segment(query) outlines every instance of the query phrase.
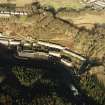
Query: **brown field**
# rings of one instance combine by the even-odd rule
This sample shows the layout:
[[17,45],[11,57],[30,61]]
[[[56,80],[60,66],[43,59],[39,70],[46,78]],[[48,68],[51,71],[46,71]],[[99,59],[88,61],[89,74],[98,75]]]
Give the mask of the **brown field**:
[[104,11],[100,11],[88,10],[83,10],[79,12],[62,12],[57,14],[57,17],[63,18],[63,19],[73,23],[79,27],[83,26],[90,29],[95,25],[93,24],[98,24],[96,23],[101,24],[105,23],[105,17],[104,19],[105,15],[105,12]]
[[101,14],[101,16],[97,14],[98,15],[86,14],[84,15],[82,15],[77,17],[71,18],[74,24],[78,25],[79,26],[84,26],[88,28],[91,28],[94,24],[98,23],[101,24],[105,23],[105,17],[104,19],[105,15],[105,14]]

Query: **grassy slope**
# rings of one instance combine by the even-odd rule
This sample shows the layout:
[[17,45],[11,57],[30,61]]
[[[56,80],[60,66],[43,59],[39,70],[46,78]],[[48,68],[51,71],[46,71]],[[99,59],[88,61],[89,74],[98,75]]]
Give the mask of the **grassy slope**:
[[103,11],[97,11],[89,9],[85,10],[87,9],[83,10],[79,12],[76,11],[74,12],[67,11],[63,12],[62,11],[57,14],[57,17],[59,17],[71,22],[71,21],[75,24],[80,27],[80,26],[84,26],[88,28],[94,27],[92,26],[96,23],[102,24],[105,23],[105,17],[104,19],[105,15],[104,9]]

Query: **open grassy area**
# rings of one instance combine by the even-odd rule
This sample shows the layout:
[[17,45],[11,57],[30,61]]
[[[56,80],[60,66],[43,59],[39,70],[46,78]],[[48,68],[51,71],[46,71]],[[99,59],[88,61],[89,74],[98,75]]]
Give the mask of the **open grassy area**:
[[24,22],[27,21],[27,16],[21,16],[20,18],[20,22]]
[[39,2],[43,5],[48,5],[52,6],[56,9],[63,7],[69,7],[75,9],[81,8],[82,6],[80,3],[81,0],[39,0]]
[[[55,9],[63,7],[68,7],[75,8],[73,9],[81,8],[81,7],[80,1],[82,0],[17,0],[13,2],[12,0],[9,0],[10,3],[16,3],[16,6],[21,7],[19,6],[24,6],[25,4],[29,4],[33,2],[38,1],[43,5],[44,4],[45,5],[49,5],[54,7]],[[8,0],[4,2],[4,3],[8,2]],[[2,1],[2,3],[3,3],[3,2]]]

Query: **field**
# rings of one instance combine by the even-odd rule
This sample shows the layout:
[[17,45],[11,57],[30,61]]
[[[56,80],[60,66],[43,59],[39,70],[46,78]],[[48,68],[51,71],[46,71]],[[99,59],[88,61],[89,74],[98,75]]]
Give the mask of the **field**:
[[76,11],[72,12],[74,11],[69,12],[71,11],[66,11],[62,12],[62,11],[57,14],[57,17],[63,18],[63,19],[68,21],[71,22],[79,27],[83,26],[90,29],[95,25],[93,24],[101,24],[105,23],[105,17],[104,19],[105,15],[105,12],[103,11],[97,11],[89,9],[85,10],[87,9],[85,9],[78,12]]
[[82,6],[80,3],[81,0],[39,0],[39,2],[43,5],[48,5],[52,6],[56,9],[63,7],[70,7],[76,9],[83,7]]
[[18,7],[23,6],[26,4],[30,4],[30,3],[38,1],[43,5],[53,6],[56,10],[57,9],[63,7],[70,7],[76,9],[81,8],[81,6],[80,1],[82,0],[16,0],[12,1],[14,0],[8,0],[10,1],[6,0],[2,1],[4,0],[0,1],[0,3],[9,3],[7,2],[12,3],[16,3],[16,4]]
[[[16,0],[16,5],[19,6],[24,6],[26,4],[32,3],[32,0]],[[34,1],[35,0],[33,0],[33,1]]]
[[77,17],[75,16],[76,17],[71,17],[72,20],[74,24],[75,24],[80,27],[83,26],[88,27],[86,28],[91,28],[95,25],[94,24],[98,23],[101,24],[105,23],[105,17],[104,19],[105,15],[105,14],[101,14],[101,16],[97,14],[96,15],[88,14],[83,14],[85,15],[81,15]]

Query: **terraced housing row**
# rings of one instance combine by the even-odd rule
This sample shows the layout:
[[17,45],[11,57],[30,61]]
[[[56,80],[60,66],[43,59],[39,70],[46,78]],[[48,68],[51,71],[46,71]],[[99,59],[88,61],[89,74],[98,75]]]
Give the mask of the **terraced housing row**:
[[30,42],[19,40],[9,39],[1,37],[0,39],[0,43],[8,47],[8,48],[15,49],[16,53],[16,56],[14,56],[19,58],[28,60],[29,59],[34,59],[39,56],[41,58],[43,58],[50,59],[50,60],[59,62],[67,66],[67,67],[71,67],[69,68],[74,67],[80,69],[82,68],[85,63],[86,65],[87,60],[86,58],[79,54],[70,50],[70,49],[64,46],[63,46],[53,43],[42,41]]
[[38,12],[37,9],[36,4],[37,6],[37,3],[33,5],[31,4],[27,5],[23,7],[16,7],[16,6],[12,4],[10,5],[11,4],[6,5],[0,4],[0,17],[4,17],[17,16],[26,16],[31,15],[37,12]]
[[84,0],[83,3],[84,4],[91,7],[95,9],[104,9],[105,7],[105,0],[88,0],[86,1]]
[[17,16],[26,16],[30,15],[34,13],[34,10],[28,9],[30,10],[26,10],[21,8],[17,8],[16,10],[8,10],[10,11],[6,10],[0,10],[0,17],[4,17]]

